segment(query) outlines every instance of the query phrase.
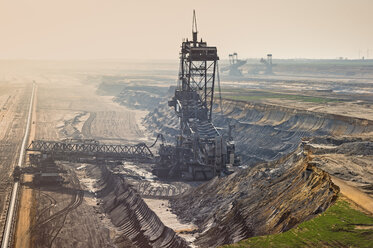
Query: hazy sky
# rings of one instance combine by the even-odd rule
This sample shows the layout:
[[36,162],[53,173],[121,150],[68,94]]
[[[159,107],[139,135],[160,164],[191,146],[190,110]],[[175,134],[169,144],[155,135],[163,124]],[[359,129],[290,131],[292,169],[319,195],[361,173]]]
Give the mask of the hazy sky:
[[235,51],[242,57],[262,57],[271,52],[275,58],[335,58],[340,56],[352,58],[356,58],[360,48],[362,56],[366,56],[367,48],[371,49],[369,58],[373,58],[373,0],[367,0],[198,0],[181,1],[177,0],[7,0],[0,0],[0,58],[53,59],[100,59],[105,58],[178,59],[180,43],[184,37],[191,37],[192,11],[196,8],[199,35],[211,45],[217,45],[220,58],[227,58],[228,54]]

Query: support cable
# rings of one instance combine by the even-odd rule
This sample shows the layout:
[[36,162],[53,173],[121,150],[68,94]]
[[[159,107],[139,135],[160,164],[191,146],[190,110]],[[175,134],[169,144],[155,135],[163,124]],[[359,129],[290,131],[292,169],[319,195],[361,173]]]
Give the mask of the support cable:
[[220,112],[222,116],[223,114],[223,108],[222,99],[221,88],[220,81],[219,66],[218,61],[216,62],[217,64],[217,74],[218,88],[219,92],[220,108]]

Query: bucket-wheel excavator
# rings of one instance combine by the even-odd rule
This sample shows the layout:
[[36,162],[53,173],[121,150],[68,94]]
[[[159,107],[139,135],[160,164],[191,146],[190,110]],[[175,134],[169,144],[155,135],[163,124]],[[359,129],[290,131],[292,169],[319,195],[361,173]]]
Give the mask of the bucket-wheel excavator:
[[182,42],[180,56],[180,66],[178,82],[173,98],[168,102],[169,106],[173,107],[180,123],[180,131],[176,138],[176,145],[161,145],[159,150],[160,162],[154,172],[160,177],[180,177],[187,180],[206,180],[211,178],[229,173],[227,169],[227,165],[238,164],[234,154],[235,148],[233,141],[222,136],[213,124],[212,119],[214,99],[214,89],[216,81],[217,65],[219,59],[216,47],[209,46],[202,39],[198,42],[196,16],[194,11],[193,16],[192,41],[187,39]]

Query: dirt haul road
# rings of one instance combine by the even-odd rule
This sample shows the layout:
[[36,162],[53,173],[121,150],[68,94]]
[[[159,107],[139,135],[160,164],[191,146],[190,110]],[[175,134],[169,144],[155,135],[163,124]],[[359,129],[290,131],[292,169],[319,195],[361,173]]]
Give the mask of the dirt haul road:
[[0,83],[0,240],[2,240],[2,236],[4,231],[7,212],[10,199],[10,193],[12,189],[13,182],[12,173],[15,165],[16,165],[24,133],[24,129],[26,125],[27,114],[30,98],[30,93],[32,88],[32,84],[27,84],[16,79],[15,82],[5,82]]
[[[98,182],[93,178],[89,178],[83,171],[86,165],[67,162],[57,162],[58,166],[67,171],[63,176],[65,182],[61,185],[53,185],[34,188],[35,220],[30,229],[32,245],[36,247],[107,247],[121,245],[125,247],[138,247],[134,238],[124,236],[120,226],[114,225],[110,215],[102,210],[103,200],[97,196],[94,185]],[[69,138],[94,138],[103,143],[120,143],[125,144],[143,142],[151,143],[139,124],[139,120],[146,113],[139,111],[132,111],[111,101],[111,97],[105,97],[96,95],[94,86],[81,83],[77,78],[69,76],[50,76],[38,84],[38,103],[35,139],[58,140]],[[168,230],[161,237],[179,244],[185,247],[172,230],[168,229],[163,226],[153,230]],[[154,229],[157,223],[151,223]],[[119,215],[125,217],[125,212]],[[166,243],[161,247],[168,247]]]
[[[23,185],[21,188],[20,199],[18,211],[18,218],[15,235],[14,237],[15,241],[15,248],[29,247],[30,245],[30,231],[29,233],[32,218],[32,214],[34,211],[33,190],[27,186]],[[34,96],[32,106],[32,110],[30,124],[29,136],[27,139],[26,146],[28,146],[35,137],[36,123],[37,95],[37,86],[35,83],[34,88]],[[24,183],[28,183],[32,182],[32,175],[26,175],[22,178]],[[29,163],[27,155],[25,159],[27,165],[28,161]]]
[[[18,195],[20,183],[17,179],[13,184],[12,191],[10,197],[10,201],[8,207],[5,225],[1,246],[2,247],[7,247],[11,245],[13,233],[13,226],[14,222],[17,218]],[[33,83],[31,92],[30,102],[28,108],[27,114],[25,131],[23,137],[22,142],[20,146],[17,167],[23,167],[24,163],[25,152],[29,135],[30,128],[31,124],[32,110],[34,99],[36,86]]]
[[[118,231],[104,214],[99,211],[100,206],[93,193],[78,180],[71,163],[64,163],[60,165],[68,172],[63,175],[65,183],[61,186],[53,185],[40,187],[35,190],[35,213],[37,217],[31,229],[31,233],[34,247],[58,247],[62,246],[73,247],[106,247],[114,245],[113,241]],[[127,113],[124,107],[119,107],[112,103],[111,99],[97,96],[94,87],[89,85],[83,85],[75,77],[61,76],[49,76],[39,85],[36,127],[36,139],[57,140],[69,138],[94,138],[98,136],[119,142],[123,142],[117,136],[130,139],[142,135],[137,132],[132,133],[128,130],[124,130],[123,125],[112,125],[110,130],[106,129],[108,122],[114,123],[123,123],[117,120]],[[112,113],[110,118],[103,124],[95,122],[96,118],[90,118],[91,115],[100,119],[103,114],[106,118],[107,113]],[[90,123],[84,127],[89,132],[90,137],[83,135],[83,127],[86,122]],[[135,114],[130,112],[131,120],[135,120]],[[89,183],[89,177],[85,182]]]
[[340,187],[340,191],[341,193],[361,207],[372,214],[373,216],[373,198],[372,198],[368,195],[362,192],[358,189],[355,187],[348,185],[345,181],[334,176],[331,176],[333,183]]

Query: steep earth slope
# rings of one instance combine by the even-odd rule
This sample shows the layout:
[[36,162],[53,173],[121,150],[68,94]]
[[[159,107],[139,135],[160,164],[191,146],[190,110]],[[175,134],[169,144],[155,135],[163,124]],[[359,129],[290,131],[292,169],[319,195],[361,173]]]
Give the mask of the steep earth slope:
[[235,173],[225,178],[217,178],[205,184],[190,190],[172,201],[172,207],[176,214],[186,221],[193,221],[200,229],[200,234],[195,243],[201,247],[214,247],[224,244],[233,243],[249,237],[286,231],[300,223],[324,211],[336,200],[339,188],[333,184],[328,174],[309,163],[309,157],[300,149],[294,153],[274,163],[263,164],[252,169],[246,169]]
[[181,238],[171,229],[165,226],[158,217],[146,204],[135,190],[131,188],[125,180],[118,176],[113,175],[104,165],[100,170],[97,167],[91,166],[90,176],[99,178],[97,187],[101,189],[96,193],[102,200],[104,210],[111,220],[114,225],[119,228],[121,235],[116,241],[124,247],[134,247],[145,248],[149,247],[170,248],[177,248],[188,247],[187,243]]
[[[215,105],[214,123],[222,133],[226,133],[229,125],[234,126],[233,133],[237,151],[241,156],[244,165],[249,165],[248,169],[241,170],[225,178],[215,179],[189,191],[171,201],[173,211],[182,219],[187,222],[192,222],[198,226],[198,236],[194,244],[200,247],[214,247],[219,245],[233,243],[245,238],[261,235],[283,232],[324,211],[336,200],[339,188],[333,184],[329,174],[319,169],[316,162],[311,161],[312,156],[306,154],[299,145],[305,137],[320,136],[360,135],[373,132],[373,124],[372,120],[316,111],[283,106],[273,105],[266,103],[231,100],[223,100],[222,109]],[[133,107],[152,111],[142,120],[147,129],[155,133],[161,133],[165,136],[167,141],[172,142],[179,129],[179,122],[172,109],[168,107],[167,101],[170,97],[166,95],[158,99],[159,105],[144,102],[141,106],[137,105]],[[115,99],[126,105],[128,97],[133,97],[131,91],[119,96]],[[153,94],[145,90],[135,97],[147,98]],[[172,89],[167,94],[172,95]]]
[[[215,109],[214,122],[217,127],[224,128],[220,132],[225,132],[230,124],[235,126],[232,133],[235,141],[237,150],[244,164],[253,165],[260,162],[269,161],[273,161],[281,157],[294,151],[300,143],[302,138],[320,135],[342,135],[366,133],[373,131],[373,122],[369,120],[355,118],[344,116],[294,109],[266,104],[237,101],[223,100],[223,108],[222,112],[217,106]],[[169,141],[173,141],[178,132],[178,121],[172,109],[168,107],[166,102],[162,102],[160,106],[146,116],[144,122],[148,129],[154,132],[159,132],[165,134]]]
[[358,188],[362,191],[373,196],[373,140],[372,136],[366,135],[359,135],[361,136],[323,137],[316,137],[308,139],[305,148],[311,152],[314,165],[341,179]]
[[225,126],[227,122],[236,125],[233,134],[235,138],[239,152],[243,154],[244,162],[253,163],[263,161],[274,160],[295,150],[303,137],[309,137],[319,135],[336,135],[357,134],[369,132],[373,131],[373,122],[368,120],[355,118],[344,116],[307,111],[264,104],[235,101],[226,100],[223,104],[223,116],[217,116],[215,122],[217,126]]
[[[274,161],[279,158],[294,151],[304,137],[327,135],[348,135],[373,132],[373,120],[359,118],[324,112],[326,106],[322,105],[324,113],[316,110],[312,111],[303,108],[282,106],[265,103],[223,99],[222,102],[217,101],[214,110],[214,123],[222,133],[226,133],[229,125],[234,126],[232,134],[235,141],[237,150],[243,163],[251,166],[261,162]],[[144,119],[143,123],[150,132],[163,134],[168,142],[173,143],[179,131],[179,122],[172,108],[168,106],[167,101],[171,99],[174,92],[175,87],[160,87],[152,85],[144,85],[122,84],[122,90],[115,93],[114,101],[129,107],[150,111]],[[102,83],[97,91],[109,93],[110,85]],[[116,89],[117,85],[115,83],[112,89]],[[220,102],[223,107],[219,108]]]

